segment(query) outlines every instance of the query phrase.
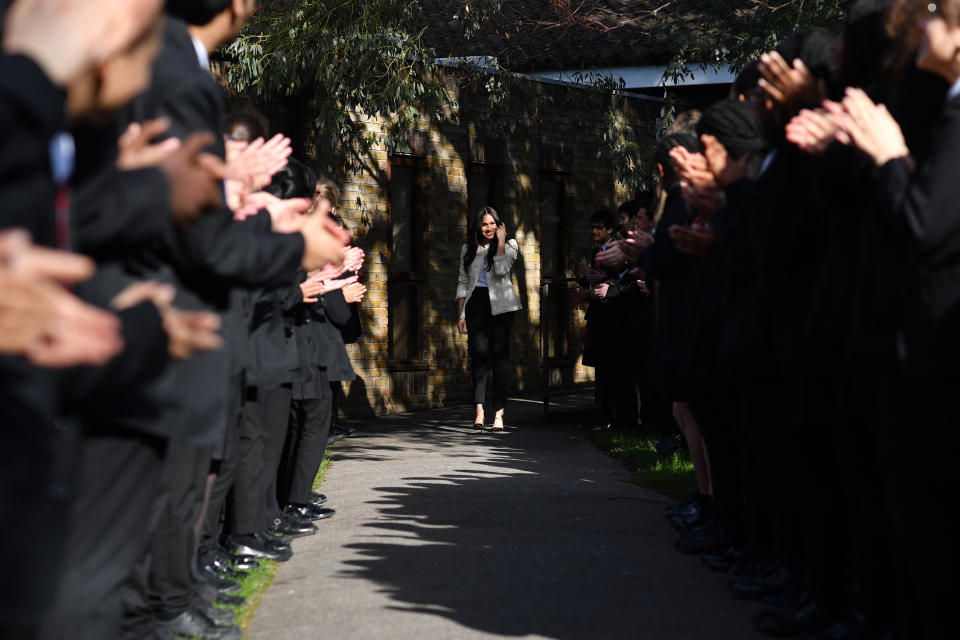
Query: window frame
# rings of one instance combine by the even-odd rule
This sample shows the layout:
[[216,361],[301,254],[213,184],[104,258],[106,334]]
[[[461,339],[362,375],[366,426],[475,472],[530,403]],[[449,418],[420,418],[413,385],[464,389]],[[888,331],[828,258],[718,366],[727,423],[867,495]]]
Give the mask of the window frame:
[[[545,367],[570,366],[576,361],[571,351],[570,328],[570,313],[569,294],[567,284],[567,251],[570,245],[569,231],[570,207],[568,192],[570,181],[570,173],[565,171],[544,169],[540,173],[538,187],[538,213],[541,232],[543,237],[544,213],[542,208],[543,196],[543,183],[557,183],[557,212],[559,216],[556,251],[557,263],[555,273],[545,273],[543,269],[543,249],[541,249],[541,281],[558,280],[541,288],[541,296],[545,291],[547,296],[560,295],[558,316],[564,319],[561,330],[560,349],[553,349],[561,355],[549,356],[550,348],[549,315],[546,316],[548,332],[543,342],[543,362]],[[544,314],[550,314],[549,301],[542,299],[540,303],[541,315],[541,328],[543,330]]]
[[488,199],[491,201],[489,205],[502,214],[501,208],[502,198],[501,188],[502,186],[502,172],[500,166],[482,162],[471,162],[468,167],[467,178],[467,199],[468,215],[473,217],[480,209],[480,204],[472,202],[470,185],[475,176],[487,176],[490,178],[489,183],[489,190],[494,196]]
[[[417,370],[428,368],[424,360],[424,322],[423,308],[426,258],[424,236],[423,157],[397,155],[390,157],[388,165],[388,194],[387,217],[388,225],[387,276],[388,338],[388,370]],[[405,167],[413,169],[414,178],[412,182],[410,216],[411,231],[410,236],[419,241],[413,243],[411,258],[412,271],[394,272],[393,267],[393,207],[394,167]],[[414,337],[412,344],[414,357],[406,358],[395,358],[394,353],[394,333],[395,323],[394,312],[396,305],[392,304],[395,287],[414,288],[415,310],[417,314],[412,330]]]

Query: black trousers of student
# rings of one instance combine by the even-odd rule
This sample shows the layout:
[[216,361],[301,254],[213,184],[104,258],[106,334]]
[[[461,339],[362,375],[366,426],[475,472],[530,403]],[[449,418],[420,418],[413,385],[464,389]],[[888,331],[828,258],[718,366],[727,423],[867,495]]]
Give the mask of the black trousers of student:
[[798,535],[795,508],[789,488],[795,482],[791,477],[800,472],[792,439],[795,430],[788,423],[787,407],[790,400],[789,387],[784,381],[772,374],[752,376],[746,381],[742,410],[744,429],[742,444],[745,503],[745,516],[748,538],[754,553],[762,556],[773,555],[795,568],[800,562],[797,550],[801,543]]
[[292,392],[290,386],[283,386],[261,389],[261,417],[264,427],[264,466],[266,470],[262,492],[265,518],[269,521],[279,517],[282,504],[278,497],[278,484],[284,449],[290,428],[290,417],[292,398]]
[[290,428],[284,449],[278,489],[281,502],[288,504],[304,504],[310,501],[313,483],[323,459],[332,418],[332,398],[328,395],[322,398],[294,400],[290,405],[289,420]]
[[471,295],[466,307],[465,316],[468,332],[468,349],[471,361],[471,373],[474,391],[474,404],[483,404],[485,400],[489,370],[492,366],[493,378],[494,412],[504,408],[507,400],[507,386],[509,379],[509,357],[510,337],[514,313],[509,312],[493,316],[491,309],[488,289],[484,287],[476,287]]
[[49,639],[72,638],[93,640],[118,637],[123,613],[123,587],[149,545],[154,519],[153,509],[159,491],[166,441],[149,435],[123,429],[104,428],[86,432],[78,441],[74,481],[75,492],[70,507],[64,572],[54,607],[45,615],[38,638]]
[[733,387],[716,387],[692,394],[690,405],[709,453],[711,478],[714,498],[714,517],[734,542],[742,542],[744,534],[744,505],[742,477],[742,461],[739,423],[741,419],[740,390]]
[[902,637],[927,639],[953,637],[956,631],[956,582],[960,567],[956,546],[960,535],[954,506],[960,487],[956,473],[956,453],[960,444],[958,435],[956,399],[960,384],[960,376],[953,374],[934,379],[910,379],[904,385],[902,424],[898,431],[897,456],[888,470],[894,477],[892,503],[898,527],[898,552],[904,555],[908,586],[915,599],[907,604],[907,626]]
[[161,494],[156,507],[159,514],[159,522],[153,533],[147,555],[135,572],[125,603],[125,632],[128,637],[143,637],[143,631],[137,626],[155,620],[171,620],[187,609],[196,595],[196,580],[194,570],[197,547],[196,528],[203,507],[212,448],[172,439],[168,444],[161,480]]
[[232,490],[229,496],[229,532],[236,535],[247,535],[269,529],[273,517],[268,517],[264,495],[271,475],[276,475],[271,470],[266,459],[267,425],[264,414],[266,395],[264,388],[248,387],[237,432],[237,445],[236,454],[237,466]]
[[212,461],[211,472],[216,476],[212,485],[201,531],[201,537],[198,547],[198,559],[201,566],[213,562],[223,530],[224,510],[235,481],[241,461],[240,446],[240,426],[242,415],[233,420],[228,419],[225,436],[226,443],[224,459]]

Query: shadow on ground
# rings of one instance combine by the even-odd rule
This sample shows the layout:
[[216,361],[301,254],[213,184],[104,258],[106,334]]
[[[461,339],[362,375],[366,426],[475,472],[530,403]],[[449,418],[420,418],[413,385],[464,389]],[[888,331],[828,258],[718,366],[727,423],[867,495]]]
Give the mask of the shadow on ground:
[[415,473],[375,490],[377,517],[362,524],[347,548],[355,552],[336,577],[371,581],[394,602],[392,609],[442,616],[472,629],[502,636],[538,635],[553,638],[753,638],[743,606],[727,599],[721,578],[707,573],[696,560],[672,550],[672,536],[663,520],[663,499],[629,483],[629,474],[599,451],[587,445],[573,428],[541,425],[538,413],[514,412],[513,429],[503,434],[478,434],[470,429],[470,411],[451,409],[419,414],[415,420],[385,417],[334,449],[333,460],[429,459],[441,453],[451,461],[440,474]]

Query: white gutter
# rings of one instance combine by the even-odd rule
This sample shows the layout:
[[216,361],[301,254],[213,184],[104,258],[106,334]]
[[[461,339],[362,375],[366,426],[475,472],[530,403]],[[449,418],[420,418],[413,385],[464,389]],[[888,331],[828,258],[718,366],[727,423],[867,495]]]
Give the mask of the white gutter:
[[594,69],[568,70],[536,73],[532,76],[540,79],[574,83],[582,83],[592,77],[611,77],[617,80],[623,80],[627,89],[633,89],[720,84],[732,83],[736,77],[724,64],[719,70],[707,65],[705,69],[696,64],[687,65],[687,74],[676,82],[669,78],[663,79],[667,66],[615,67]]

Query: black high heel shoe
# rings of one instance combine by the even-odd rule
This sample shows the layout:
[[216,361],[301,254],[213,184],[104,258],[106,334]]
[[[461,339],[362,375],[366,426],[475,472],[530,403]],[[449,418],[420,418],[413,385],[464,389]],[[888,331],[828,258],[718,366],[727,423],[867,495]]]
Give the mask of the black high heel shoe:
[[475,422],[473,426],[475,430],[483,431],[484,430],[484,426],[483,422]]

